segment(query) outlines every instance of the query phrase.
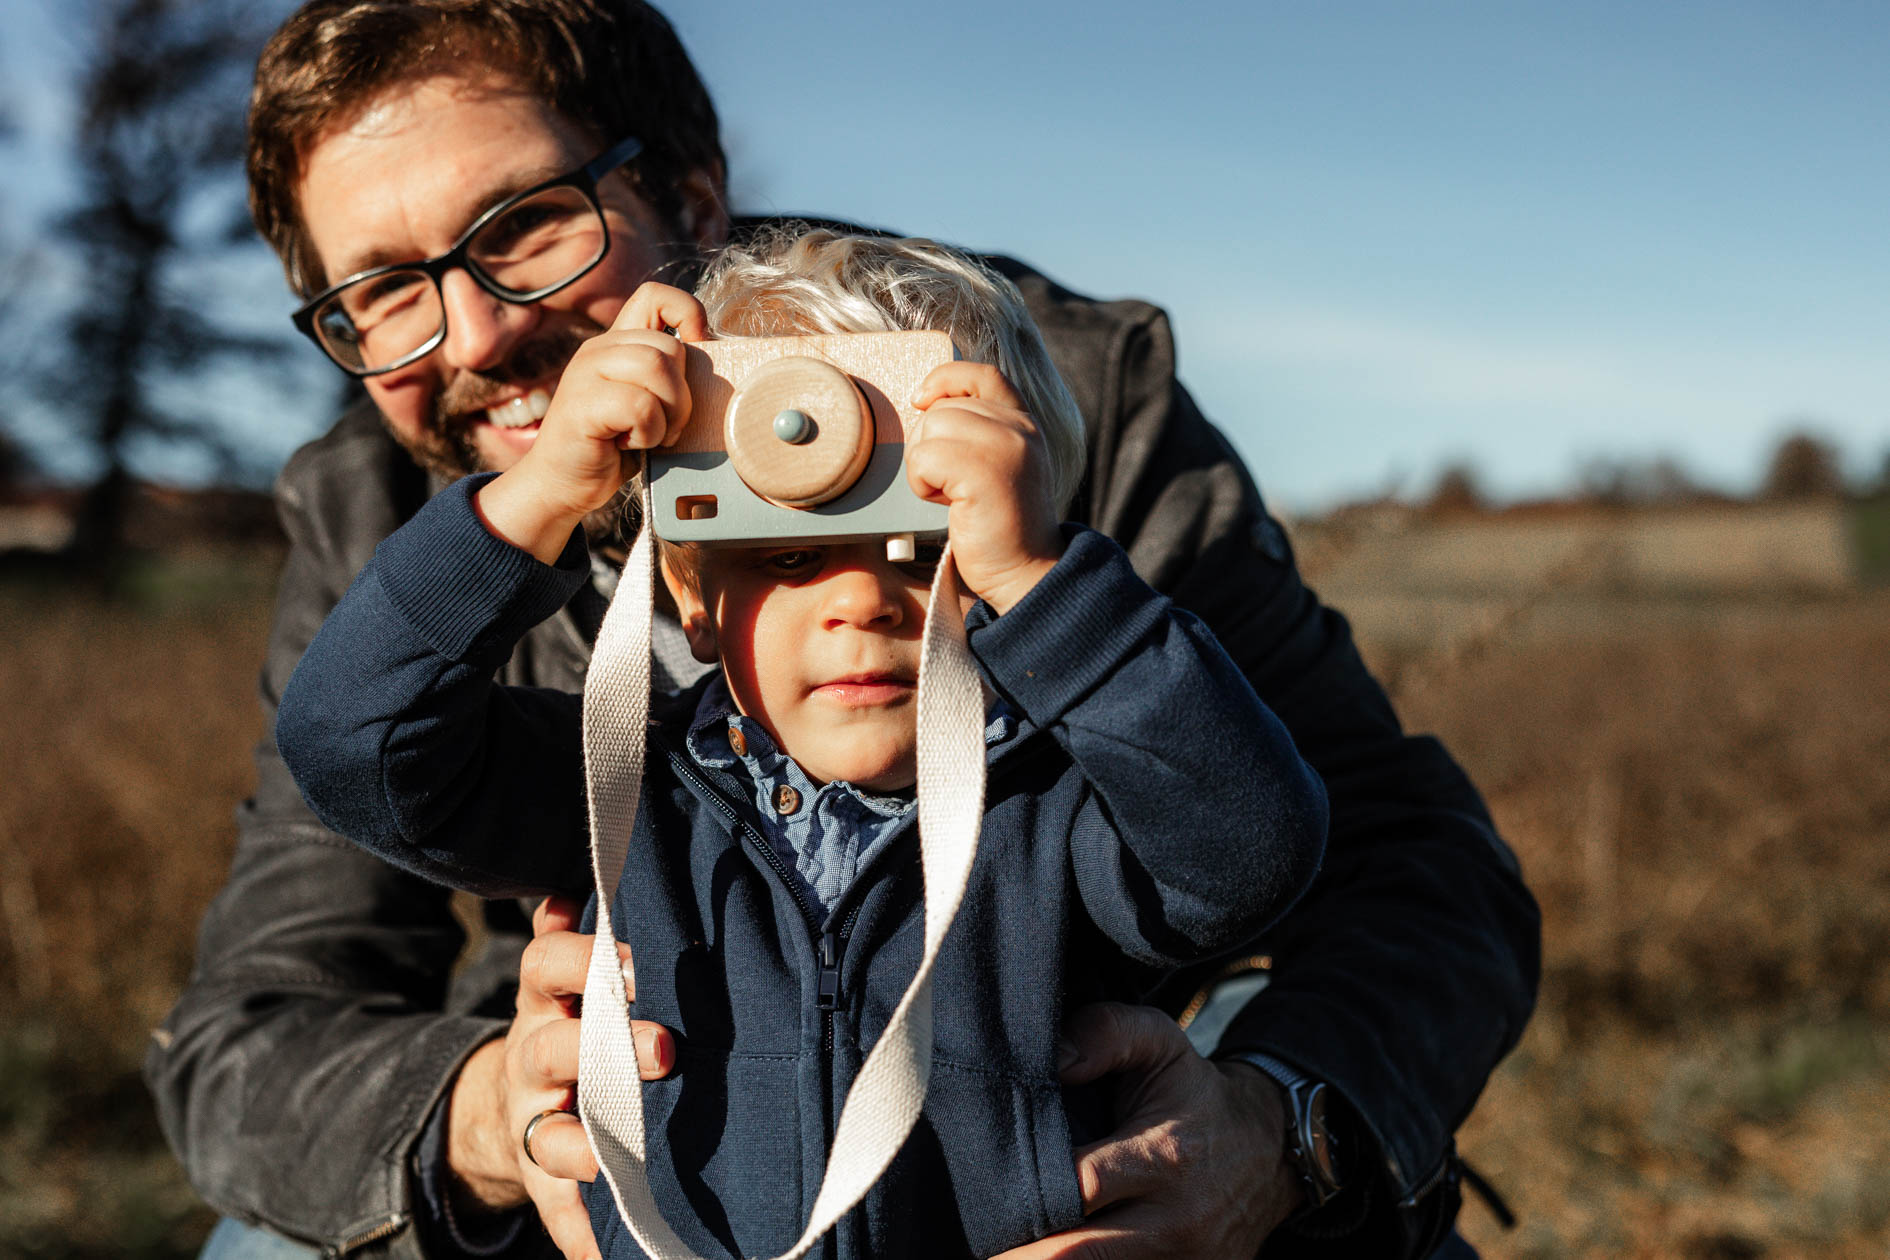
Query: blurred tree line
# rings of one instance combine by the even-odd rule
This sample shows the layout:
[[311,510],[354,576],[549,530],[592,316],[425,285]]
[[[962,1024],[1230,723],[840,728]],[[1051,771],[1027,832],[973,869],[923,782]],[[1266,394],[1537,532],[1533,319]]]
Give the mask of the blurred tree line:
[[[256,55],[289,5],[235,0],[88,0],[64,9],[62,27],[80,41],[70,153],[77,191],[30,245],[18,227],[0,227],[0,348],[30,396],[56,415],[91,456],[96,474],[80,500],[62,562],[94,575],[110,569],[119,556],[136,455],[160,446],[189,448],[224,482],[246,479],[246,452],[198,405],[211,375],[239,359],[247,370],[267,372],[286,361],[293,333],[260,333],[243,327],[222,284],[245,254],[260,266],[269,256],[249,225],[241,167],[244,111]],[[0,439],[0,485],[29,476],[31,460],[16,437]]]
[[[1849,498],[1890,499],[1890,450],[1885,451],[1877,467],[1861,479],[1845,476],[1843,455],[1836,444],[1809,427],[1792,427],[1778,441],[1765,462],[1753,498],[1766,502],[1800,502]],[[1672,455],[1645,458],[1602,456],[1584,460],[1576,469],[1574,485],[1564,498],[1570,502],[1617,508],[1669,506],[1733,501],[1735,497],[1701,483]],[[1474,460],[1460,456],[1443,464],[1420,505],[1434,515],[1457,515],[1485,511],[1496,505]]]

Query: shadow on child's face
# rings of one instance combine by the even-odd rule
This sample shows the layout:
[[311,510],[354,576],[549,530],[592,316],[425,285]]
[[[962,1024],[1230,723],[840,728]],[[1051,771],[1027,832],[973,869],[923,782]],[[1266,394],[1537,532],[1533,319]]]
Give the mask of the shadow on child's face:
[[889,563],[879,539],[844,544],[702,549],[692,584],[666,563],[664,571],[695,655],[705,662],[719,661],[736,706],[762,723],[779,746],[816,781],[845,780],[878,792],[906,788],[913,784],[918,663],[926,600],[937,554],[922,552],[918,563]]

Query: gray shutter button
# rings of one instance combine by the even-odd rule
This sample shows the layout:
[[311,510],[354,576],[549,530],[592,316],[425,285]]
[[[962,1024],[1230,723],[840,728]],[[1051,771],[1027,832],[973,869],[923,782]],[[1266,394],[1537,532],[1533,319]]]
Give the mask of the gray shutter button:
[[809,440],[813,434],[813,423],[805,413],[797,409],[789,408],[779,412],[773,419],[772,426],[775,436],[785,443],[800,444]]

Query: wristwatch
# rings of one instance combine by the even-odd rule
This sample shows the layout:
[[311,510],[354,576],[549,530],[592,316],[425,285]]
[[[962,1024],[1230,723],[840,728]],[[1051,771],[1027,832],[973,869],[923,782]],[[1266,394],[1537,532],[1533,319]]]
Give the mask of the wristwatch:
[[1312,1079],[1274,1057],[1254,1051],[1233,1051],[1216,1056],[1222,1060],[1241,1061],[1262,1071],[1281,1087],[1285,1103],[1285,1159],[1303,1184],[1308,1212],[1322,1208],[1344,1190],[1344,1148],[1328,1118],[1327,1107],[1332,1093],[1326,1083]]

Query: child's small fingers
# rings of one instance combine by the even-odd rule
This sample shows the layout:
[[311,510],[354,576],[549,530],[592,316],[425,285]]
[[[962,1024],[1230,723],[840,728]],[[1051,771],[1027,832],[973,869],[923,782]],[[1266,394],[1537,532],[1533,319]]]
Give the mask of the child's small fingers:
[[933,368],[920,384],[910,401],[915,408],[924,411],[941,398],[954,397],[978,398],[999,406],[1022,409],[1022,400],[1006,378],[992,365],[963,361],[956,361]]
[[688,341],[706,340],[709,336],[705,310],[693,295],[680,289],[655,282],[645,282],[634,292],[612,324],[612,330],[642,330],[659,332],[673,328],[680,339]]
[[597,347],[589,359],[589,366],[599,379],[621,388],[600,401],[594,416],[605,431],[619,436],[618,445],[627,449],[643,449],[672,443],[689,420],[693,403],[686,383],[682,344],[664,336],[658,345],[649,340],[630,340]]
[[992,470],[981,444],[940,436],[930,436],[907,448],[905,460],[908,485],[921,501],[949,504],[976,492],[979,486],[987,484],[984,475]]
[[592,415],[595,436],[609,438],[621,450],[633,452],[645,450],[660,444],[667,428],[667,410],[661,398],[642,386],[626,385],[607,398],[600,398]]
[[945,494],[950,466],[950,452],[941,450],[941,441],[929,437],[907,447],[904,460],[905,473],[908,485],[914,495],[923,502],[944,503],[950,502]]

